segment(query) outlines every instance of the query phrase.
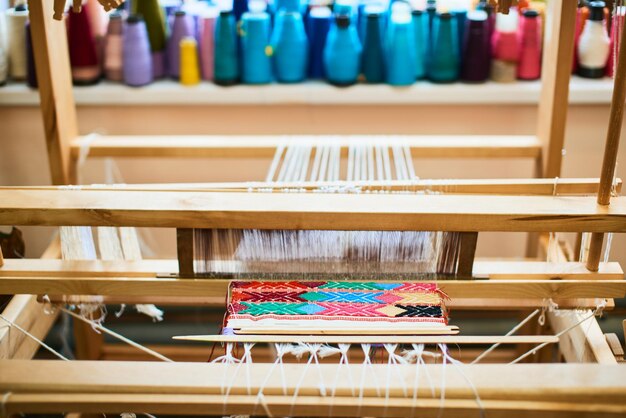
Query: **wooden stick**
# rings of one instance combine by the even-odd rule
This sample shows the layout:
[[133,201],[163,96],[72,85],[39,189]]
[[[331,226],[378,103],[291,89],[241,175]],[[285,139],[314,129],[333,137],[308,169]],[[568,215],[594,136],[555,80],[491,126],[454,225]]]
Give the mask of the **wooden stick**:
[[[121,295],[119,296],[98,296],[99,303],[110,305],[133,304],[155,304],[159,306],[201,306],[224,308],[224,298],[199,296],[193,297],[153,296]],[[510,311],[525,310],[545,307],[545,300],[536,298],[520,299],[490,299],[488,302],[480,299],[463,298],[461,297],[447,302],[446,306],[456,311]],[[585,299],[573,299],[555,300],[560,309],[594,309],[597,305],[597,299],[583,298]],[[94,296],[76,295],[46,295],[52,304],[69,304],[94,303]],[[605,311],[615,309],[615,303],[613,299],[609,299]],[[40,303],[45,302],[40,295],[37,299]]]
[[480,344],[513,344],[526,343],[530,344],[551,343],[559,343],[558,337],[541,335],[537,336],[465,336],[399,336],[395,335],[371,336],[345,336],[329,335],[317,336],[313,335],[307,336],[272,335],[195,335],[193,336],[174,336],[174,340],[197,341],[205,342],[238,343],[254,342],[259,343],[296,343],[361,344],[365,343],[376,344],[392,343],[405,344],[469,344],[473,345]]
[[4,259],[2,251],[2,249],[0,246],[0,267],[3,267],[4,265]]
[[[623,28],[620,39],[617,66],[615,72],[615,76],[608,129],[600,180],[600,186],[598,194],[597,203],[603,206],[609,206],[611,199],[611,195],[618,153],[624,110],[624,103],[626,99],[626,46],[626,28]],[[590,247],[587,262],[587,268],[591,271],[596,271],[600,261],[604,238],[603,234],[593,233],[591,237]]]

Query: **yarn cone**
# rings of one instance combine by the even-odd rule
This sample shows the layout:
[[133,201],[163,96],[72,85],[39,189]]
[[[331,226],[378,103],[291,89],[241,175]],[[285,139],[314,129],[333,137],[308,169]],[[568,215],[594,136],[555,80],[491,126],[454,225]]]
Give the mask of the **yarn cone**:
[[180,41],[180,81],[182,85],[188,86],[197,85],[200,81],[200,75],[198,63],[198,58],[197,43],[194,37],[187,37]]
[[95,38],[89,17],[89,4],[84,4],[80,13],[75,13],[70,10],[68,21],[68,32],[69,52],[73,83],[79,85],[87,85],[96,83],[99,80],[101,72]]
[[158,0],[141,0],[132,2],[132,13],[141,15],[145,22],[152,54],[153,66],[153,72],[154,78],[162,78],[165,74],[165,53],[167,42],[165,13]]
[[124,75],[124,81],[127,85],[137,87],[151,83],[153,80],[152,61],[146,26],[144,21],[137,15],[132,15],[128,17],[126,27],[124,31],[123,51]]
[[110,17],[107,33],[105,40],[104,55],[104,67],[105,77],[109,80],[118,82],[123,80],[123,39],[122,35],[123,31],[123,26],[122,15],[119,13],[112,13]]

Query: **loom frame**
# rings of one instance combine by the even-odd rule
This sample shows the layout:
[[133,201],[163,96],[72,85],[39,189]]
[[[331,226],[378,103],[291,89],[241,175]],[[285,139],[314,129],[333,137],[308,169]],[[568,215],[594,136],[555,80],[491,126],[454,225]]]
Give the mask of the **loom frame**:
[[[110,412],[119,412],[129,408],[150,407],[156,413],[204,413],[207,407],[217,407],[225,401],[222,395],[201,394],[208,389],[203,381],[198,388],[175,389],[176,382],[190,385],[198,364],[167,365],[150,363],[79,362],[68,364],[46,361],[39,362],[0,360],[0,391],[7,393],[17,388],[24,393],[8,394],[5,412],[10,413],[30,408],[32,412],[68,409],[70,403],[79,412],[100,412],[102,403],[110,402]],[[522,376],[531,375],[537,382],[523,382],[519,385],[506,385],[485,399],[489,416],[522,417],[531,410],[542,416],[566,416],[599,413],[606,416],[619,416],[625,412],[626,386],[623,382],[623,367],[619,366],[596,321],[592,319],[589,331],[572,335],[560,342],[561,352],[567,361],[578,360],[577,347],[591,347],[584,360],[610,365],[563,365],[475,366],[478,385],[491,381],[502,385],[501,377],[512,373]],[[563,142],[573,35],[574,2],[556,0],[552,3],[557,11],[550,35],[558,42],[546,42],[542,94],[538,135],[543,141],[529,143],[526,147],[510,147],[504,151],[493,151],[491,147],[445,148],[418,145],[414,149],[432,157],[440,156],[453,157],[528,155],[535,159],[538,173],[552,178],[559,175]],[[42,47],[35,50],[38,67],[47,69],[38,74],[53,180],[54,184],[68,184],[75,176],[78,151],[82,145],[77,133],[76,112],[69,86],[69,66],[63,59],[65,43],[58,40],[65,35],[51,20],[52,0],[30,0],[34,42]],[[97,140],[92,143],[92,156],[130,155],[135,156],[189,156],[203,149],[206,156],[219,156],[224,150],[224,139],[198,139],[198,144],[188,147],[165,147],[157,143],[136,147],[120,140],[117,151],[111,151]],[[467,389],[451,384],[446,410],[460,416],[476,416],[477,410]],[[301,397],[303,403],[295,415],[331,415],[318,396]],[[397,409],[390,410],[375,401],[366,407],[368,415],[406,416],[410,406],[397,401]],[[110,379],[110,374],[143,375],[144,379],[123,387]],[[418,406],[423,416],[436,416],[439,412],[439,403],[425,399]],[[602,209],[587,213],[601,221],[617,215],[620,224],[624,213],[620,198],[617,211],[610,215]],[[336,415],[352,414],[356,404],[342,399],[334,406]],[[231,413],[249,413],[253,400],[242,395]],[[37,278],[27,274],[10,284],[4,276],[0,282],[8,289],[18,289],[17,282],[36,282]],[[598,286],[603,282],[602,270],[597,274],[586,272],[590,285]],[[88,286],[87,280],[94,281],[97,269],[81,266],[90,277],[79,285]],[[174,384],[169,386],[156,377],[167,371]],[[545,165],[536,148],[548,143]],[[285,408],[290,399],[276,397],[273,404]],[[549,320],[557,330],[567,326],[549,315]],[[203,364],[204,375],[210,376],[218,368]],[[616,224],[604,227],[594,226],[597,232],[610,232]],[[252,151],[242,147],[231,154],[240,156]],[[599,377],[592,390],[588,384],[590,375]],[[62,262],[58,271],[69,272],[72,266]],[[29,214],[46,211],[46,207],[34,207]],[[198,280],[172,279],[187,285]],[[110,280],[124,282],[117,271]],[[104,286],[88,293],[107,293]],[[4,265],[18,271],[11,259]],[[524,266],[512,268],[524,275]],[[61,276],[60,282],[70,282],[72,278]],[[45,287],[30,287],[34,294]],[[0,334],[0,347],[8,339]],[[504,9],[511,1],[500,0]],[[15,215],[3,213],[5,221]],[[562,379],[557,382],[549,378],[556,375]],[[546,286],[563,283],[557,279]],[[623,280],[615,280],[621,290]],[[113,142],[116,138],[101,138]],[[0,268],[0,276],[7,271]],[[440,366],[432,369],[440,373]],[[129,295],[119,290],[120,296]],[[542,274],[555,275],[544,270]],[[77,379],[67,384],[69,378]]]

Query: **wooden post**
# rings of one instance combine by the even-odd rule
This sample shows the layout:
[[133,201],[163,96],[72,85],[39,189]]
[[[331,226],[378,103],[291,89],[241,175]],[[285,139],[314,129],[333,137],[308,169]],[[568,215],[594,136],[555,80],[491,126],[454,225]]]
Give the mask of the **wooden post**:
[[177,228],[177,253],[179,269],[179,275],[181,276],[190,277],[194,275],[194,254],[193,250],[194,244],[194,230],[190,228]]
[[543,177],[560,177],[562,158],[562,150],[564,146],[565,130],[568,104],[569,86],[573,56],[576,12],[577,2],[573,0],[551,0],[548,4],[546,14],[547,18],[551,19],[551,25],[546,26],[542,63],[542,86],[538,114],[538,120],[537,135],[547,152],[544,158]]
[[459,258],[457,269],[457,276],[470,278],[472,274],[476,248],[478,236],[478,232],[461,232]]
[[4,259],[1,247],[0,248],[0,266],[1,268],[4,264]]
[[69,169],[70,151],[70,143],[77,137],[78,133],[76,110],[73,96],[70,66],[65,23],[53,20],[53,14],[55,0],[29,0],[29,5],[32,41],[38,81],[42,113],[51,174],[53,184],[61,185],[70,183]]
[[[624,102],[626,99],[626,49],[624,46],[626,42],[626,29],[623,29],[620,38],[620,45],[616,70],[614,72],[615,76],[608,128],[601,174],[597,201],[598,205],[608,206],[610,203],[620,139],[624,110]],[[587,267],[591,271],[597,271],[601,255],[604,235],[600,233],[592,233],[591,239]]]

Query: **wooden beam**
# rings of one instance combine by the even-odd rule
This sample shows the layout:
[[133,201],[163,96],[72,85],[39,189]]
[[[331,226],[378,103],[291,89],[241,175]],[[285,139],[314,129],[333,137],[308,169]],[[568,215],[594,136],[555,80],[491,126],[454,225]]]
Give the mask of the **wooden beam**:
[[626,412],[626,406],[599,403],[514,401],[502,400],[481,400],[479,405],[475,400],[461,399],[445,399],[445,410],[440,399],[422,397],[416,401],[409,399],[394,400],[390,405],[384,405],[383,401],[366,399],[359,403],[358,397],[321,397],[299,396],[295,400],[290,396],[264,396],[262,407],[256,395],[231,395],[226,398],[222,395],[181,395],[89,394],[67,394],[60,398],[54,395],[44,394],[10,394],[6,403],[7,413],[30,412],[34,413],[55,412],[62,413],[71,409],[94,414],[111,413],[119,414],[129,410],[150,410],[153,414],[176,415],[202,415],[209,411],[219,411],[223,415],[251,415],[294,416],[311,417],[351,416],[356,411],[367,416],[402,418],[415,414],[425,418],[472,418],[484,414],[491,418],[525,418],[529,416],[545,418],[585,417],[589,416],[622,418]]
[[548,4],[548,9],[546,15],[551,21],[546,25],[542,63],[542,86],[538,114],[538,120],[537,135],[546,150],[542,175],[549,178],[560,177],[562,161],[562,153],[564,149],[570,78],[574,46],[574,37],[577,2],[572,0],[551,0]]
[[[58,312],[47,312],[37,300],[36,296],[23,294],[18,294],[13,296],[8,305],[2,313],[6,318],[22,327],[38,338],[43,339],[47,334],[58,317]],[[39,348],[39,344],[27,337],[19,330],[11,328],[8,324],[0,319],[0,359],[31,359]],[[43,262],[60,257],[60,241],[57,236],[47,248],[42,255]],[[18,259],[11,259],[12,263]]]
[[[574,363],[585,362],[615,365],[616,361],[614,356],[595,317],[583,323],[562,336],[559,344],[560,350],[566,361]],[[553,330],[557,333],[570,327],[590,315],[591,311],[563,311],[548,312],[548,318]]]
[[201,158],[272,158],[278,145],[341,145],[343,158],[347,157],[347,148],[350,144],[369,145],[400,145],[409,147],[413,158],[537,158],[541,153],[541,143],[535,136],[493,135],[456,135],[404,136],[369,136],[365,135],[343,136],[215,136],[187,136],[183,135],[163,136],[102,136],[95,138],[80,137],[72,143],[72,158],[77,159],[82,145],[85,141],[89,141],[89,157],[96,157]]
[[[225,298],[230,280],[217,278],[191,280],[183,278],[144,278],[122,277],[113,278],[77,277],[2,277],[0,281],[0,293],[17,293],[63,295],[99,295],[122,296],[161,296],[194,297],[199,296]],[[516,280],[441,280],[434,282],[452,298],[458,297],[471,298],[523,298],[549,298],[558,299],[581,298],[622,298],[626,293],[626,280],[527,280],[520,279]]]
[[0,225],[85,226],[125,226],[193,228],[343,230],[434,230],[441,231],[584,232],[626,232],[626,197],[617,197],[609,207],[598,207],[594,197],[505,196],[481,195],[329,194],[286,193],[269,195],[261,193],[146,192],[122,191],[26,190],[17,188],[0,190]]
[[34,56],[37,72],[38,86],[51,174],[53,184],[69,184],[73,182],[70,176],[70,143],[75,140],[78,135],[76,111],[73,95],[65,22],[53,20],[54,0],[28,0]]
[[[397,180],[393,181],[350,182],[350,186],[358,188],[362,191],[391,191],[414,192],[430,191],[451,194],[495,194],[563,196],[574,195],[595,195],[598,191],[599,179],[589,178],[573,178],[569,179],[559,179],[557,183],[552,179],[419,179],[408,181]],[[312,191],[324,187],[346,187],[346,181],[336,182],[283,182],[279,184],[270,182],[239,182],[205,183],[132,184],[116,185],[81,186],[81,190],[98,191],[113,191],[122,189],[128,191],[166,191],[229,192],[257,191],[281,193],[285,189],[294,189]],[[31,190],[60,190],[56,186],[29,186],[22,189]],[[621,192],[622,182],[618,177],[615,185],[617,193]],[[0,191],[5,188],[0,185]]]
[[[264,396],[284,396],[281,373],[270,373],[271,363],[259,363],[251,365],[249,375],[235,365],[196,363],[120,362],[102,362],[84,361],[78,362],[40,361],[0,361],[0,393],[12,392],[5,404],[8,410],[30,412],[24,402],[15,403],[18,395],[47,395],[46,403],[39,399],[36,412],[53,412],[58,406],[45,410],[44,405],[52,405],[63,400],[66,407],[73,398],[71,410],[105,398],[98,398],[109,394],[110,405],[135,410],[139,406],[145,411],[156,412],[166,397],[177,395],[220,396],[222,405],[242,405],[238,396],[247,395],[249,387],[254,398],[262,383]],[[467,381],[471,381],[483,401],[504,399],[521,402],[571,402],[581,407],[587,404],[604,405],[599,411],[610,411],[612,407],[626,407],[626,384],[623,378],[623,368],[618,366],[577,364],[528,364],[506,365],[463,365],[463,375],[454,366],[444,368],[440,365],[426,365],[429,374],[420,373],[417,390],[419,399],[432,399],[431,384],[435,392],[434,399],[439,400],[441,383],[445,373],[446,402],[463,399],[475,402],[475,396]],[[415,365],[394,365],[394,378],[389,380],[387,364],[374,364],[370,370],[359,365],[322,364],[318,367],[308,367],[301,362],[284,368],[288,405],[293,401],[293,393],[297,383],[303,381],[297,399],[313,397],[319,402],[338,401],[343,397],[349,397],[358,408],[358,396],[353,396],[354,382],[363,382],[365,405],[381,404],[390,406],[411,399],[415,383]],[[320,397],[319,379],[336,388],[334,397]],[[224,376],[229,376],[232,387],[228,399],[223,396]],[[118,404],[123,396],[137,395],[133,403]],[[86,396],[77,404],[73,394],[92,396],[92,401]],[[179,413],[198,410],[191,408],[182,408]],[[384,381],[385,390],[377,390]],[[367,379],[360,378],[363,373],[368,373]],[[319,416],[320,410],[308,415]],[[292,415],[283,410],[281,415]],[[106,411],[116,412],[115,408]]]
[[[179,274],[177,259],[122,260],[52,260],[30,259],[7,259],[5,267],[0,272],[0,277],[123,277],[161,277]],[[504,280],[524,279],[529,280],[546,279],[557,280],[588,280],[592,279],[613,280],[619,280],[624,278],[624,272],[618,262],[601,263],[599,271],[594,273],[588,271],[583,263],[577,262],[566,262],[560,263],[533,261],[523,261],[489,260],[475,259],[473,275],[477,279]]]

